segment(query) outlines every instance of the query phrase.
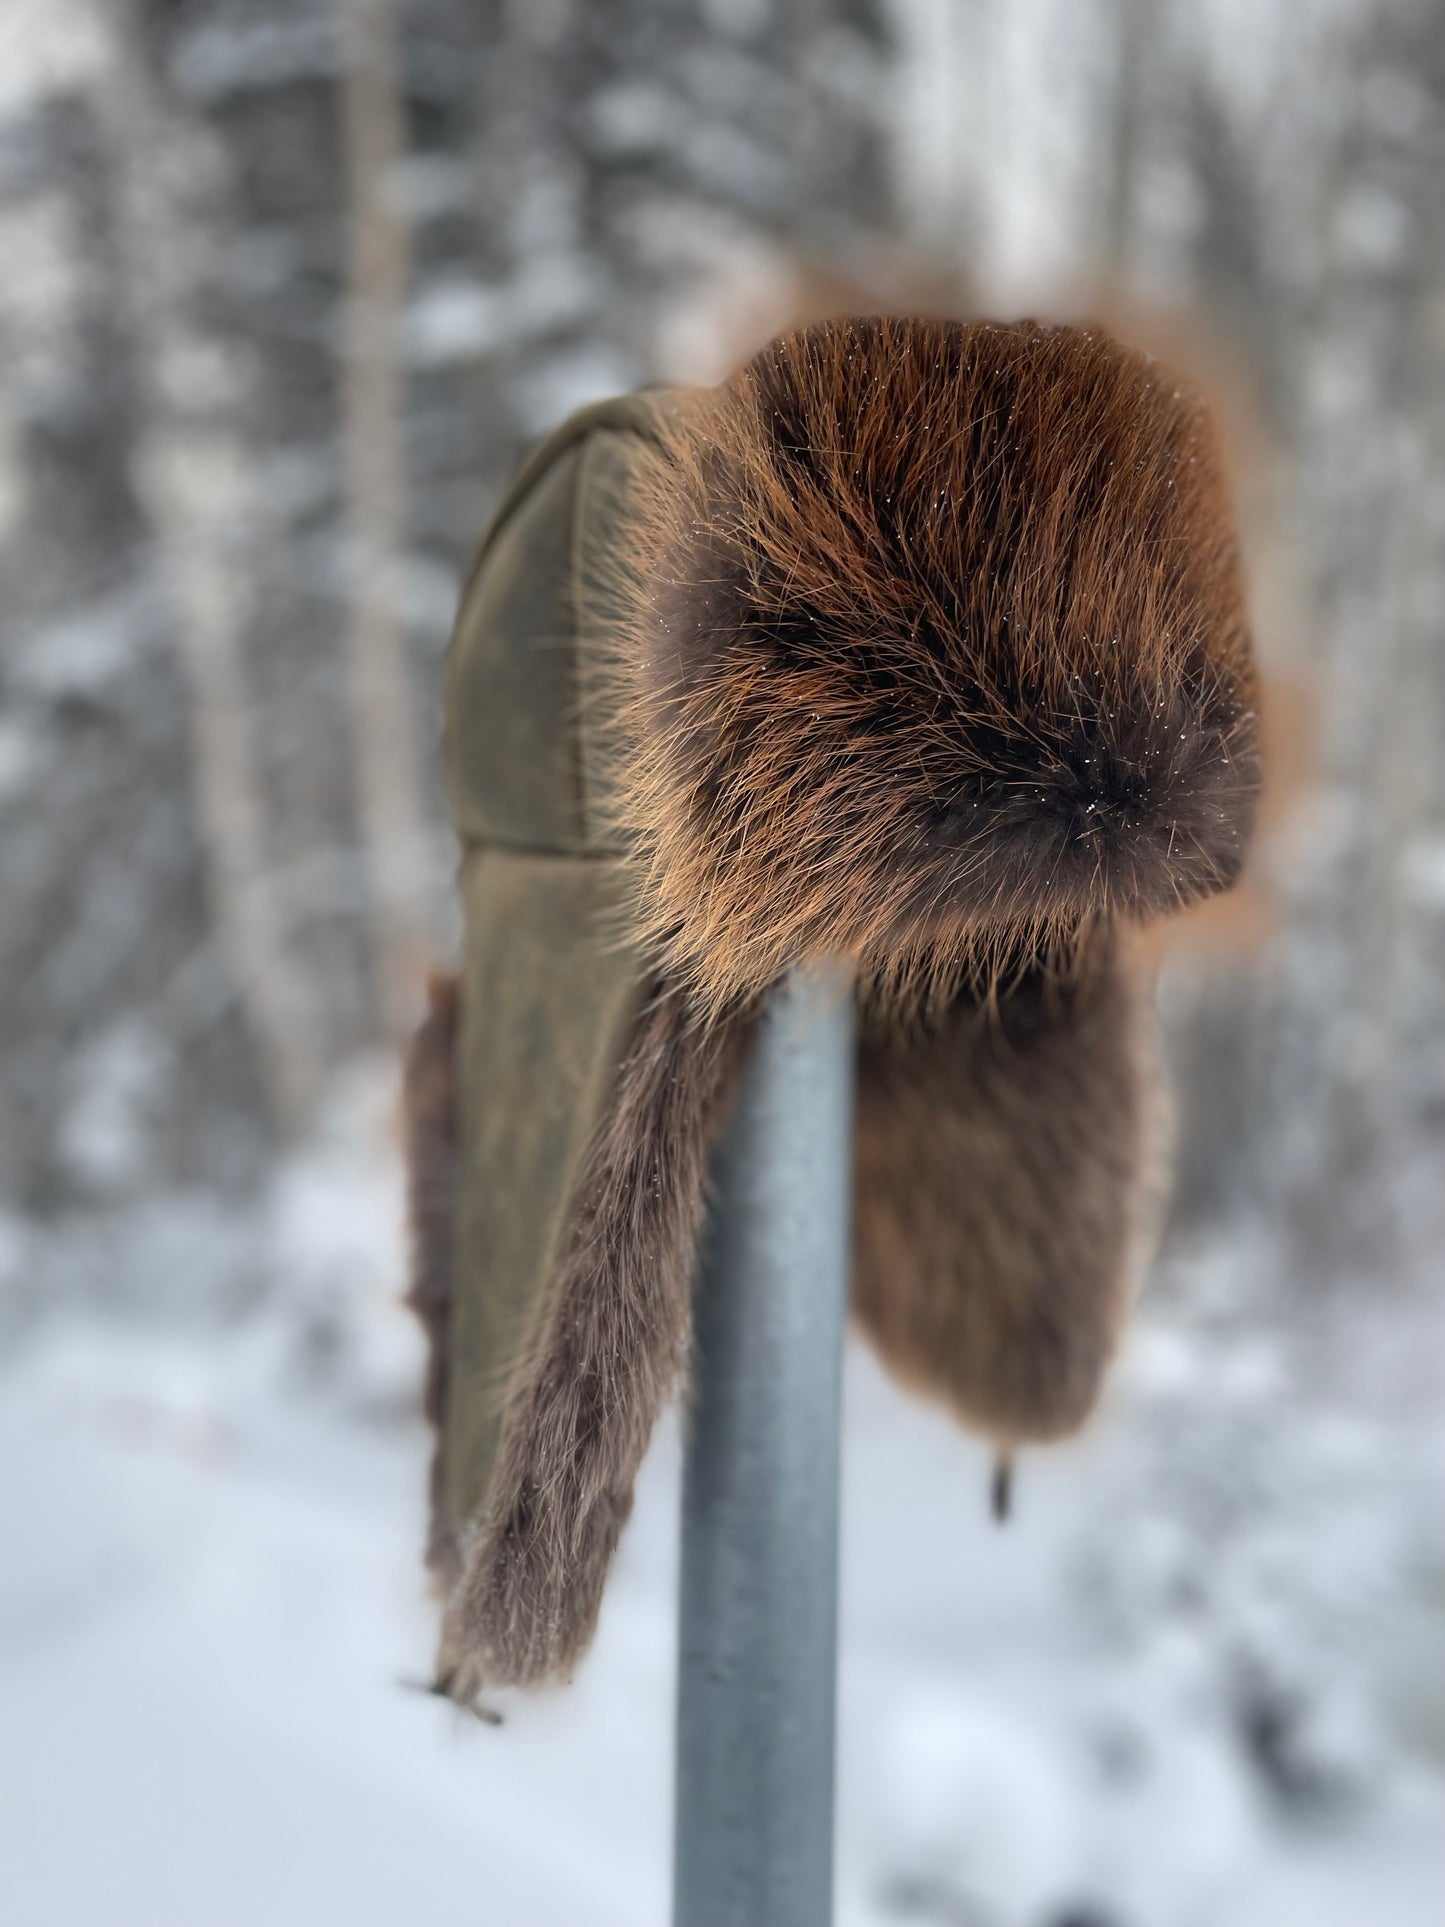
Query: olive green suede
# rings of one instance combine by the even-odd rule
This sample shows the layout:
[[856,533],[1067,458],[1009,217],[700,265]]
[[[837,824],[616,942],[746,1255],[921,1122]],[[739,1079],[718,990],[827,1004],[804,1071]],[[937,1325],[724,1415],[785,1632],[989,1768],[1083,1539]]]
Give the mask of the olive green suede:
[[604,638],[611,533],[623,506],[630,469],[668,396],[661,391],[599,405],[565,423],[525,464],[478,549],[462,599],[447,667],[445,748],[454,817],[461,841],[465,952],[458,1073],[459,1185],[443,1435],[443,1488],[447,1527],[459,1539],[485,1500],[508,1386],[555,1275],[580,1164],[610,1107],[622,1063],[651,987],[648,966],[620,942],[621,866],[605,812],[587,658]]
[[617,863],[481,847],[468,854],[461,875],[467,941],[462,1006],[458,1224],[444,1457],[446,1510],[454,1534],[471,1518],[485,1493],[507,1386],[558,1262],[561,1231],[580,1165],[608,1102],[648,988],[638,960],[605,934],[620,898]]
[[671,401],[670,391],[658,390],[601,403],[570,418],[530,456],[504,498],[472,562],[448,654],[444,713],[445,747],[454,823],[464,843],[481,840],[576,854],[606,847],[605,832],[589,802],[598,800],[583,757],[588,736],[585,658],[599,645],[610,534],[623,507],[629,465]]
[[565,450],[498,532],[461,608],[448,665],[446,723],[454,819],[463,841],[489,841],[583,855],[587,847],[577,730],[579,703],[570,562],[581,450]]

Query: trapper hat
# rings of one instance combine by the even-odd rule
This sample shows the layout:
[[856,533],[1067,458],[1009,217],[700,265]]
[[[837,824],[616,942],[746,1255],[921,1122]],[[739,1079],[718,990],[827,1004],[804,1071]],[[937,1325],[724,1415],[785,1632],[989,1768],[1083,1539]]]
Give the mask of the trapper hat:
[[1129,1301],[1156,1161],[1148,972],[1133,934],[1143,923],[1229,885],[1242,863],[1258,786],[1254,675],[1220,456],[1204,404],[1165,369],[1095,329],[857,318],[781,336],[718,389],[645,392],[577,414],[526,461],[482,543],[464,591],[446,672],[446,761],[461,857],[466,959],[458,982],[440,984],[407,1066],[416,1302],[433,1339],[428,1405],[438,1429],[431,1558],[445,1597],[439,1683],[460,1698],[568,1674],[585,1648],[655,1415],[687,1371],[691,1285],[711,1149],[767,989],[801,962],[847,959],[859,1002],[852,1296],[857,1321],[897,1377],[1007,1451],[1070,1433],[1092,1410]]

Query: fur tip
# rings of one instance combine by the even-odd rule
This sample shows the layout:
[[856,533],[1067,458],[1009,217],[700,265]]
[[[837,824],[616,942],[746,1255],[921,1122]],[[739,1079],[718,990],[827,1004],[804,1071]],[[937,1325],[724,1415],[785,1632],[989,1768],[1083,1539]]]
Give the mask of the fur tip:
[[1013,1459],[1011,1454],[1001,1452],[995,1458],[991,1481],[991,1510],[993,1519],[999,1524],[1005,1524],[1012,1516],[1013,1496]]
[[445,1675],[428,1680],[403,1678],[399,1683],[405,1690],[428,1697],[445,1700],[479,1724],[494,1727],[504,1725],[504,1717],[500,1711],[476,1699],[461,1695]]

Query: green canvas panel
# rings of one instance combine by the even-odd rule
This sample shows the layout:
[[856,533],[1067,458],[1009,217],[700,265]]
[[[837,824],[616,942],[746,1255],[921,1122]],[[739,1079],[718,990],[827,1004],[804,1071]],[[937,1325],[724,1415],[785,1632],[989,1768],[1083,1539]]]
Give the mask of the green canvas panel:
[[597,704],[588,697],[596,672],[596,652],[605,642],[617,598],[617,561],[615,533],[627,511],[628,490],[636,470],[640,443],[637,434],[607,428],[594,430],[581,447],[577,497],[580,511],[574,517],[572,568],[573,595],[578,634],[578,684],[580,699],[577,740],[582,806],[589,846],[597,850],[620,850],[620,841],[608,811],[607,752],[595,723]]
[[527,458],[484,536],[469,571],[447,661],[445,752],[454,818],[463,848],[461,875],[465,936],[459,1075],[460,1174],[443,1443],[445,1508],[451,1532],[460,1535],[483,1501],[498,1440],[504,1392],[555,1275],[567,1213],[583,1157],[609,1112],[626,1049],[651,983],[646,963],[617,944],[623,873],[604,816],[605,761],[591,714],[589,663],[606,639],[615,537],[631,470],[671,397],[660,390],[601,403],[572,417]]
[[563,1222],[584,1155],[605,1112],[648,987],[637,957],[619,946],[610,931],[621,882],[616,863],[482,847],[467,855],[461,875],[467,945],[463,989],[461,1128],[457,1287],[452,1308],[445,1459],[447,1513],[454,1533],[460,1531],[483,1497],[499,1431],[501,1396],[555,1271]]
[[588,813],[580,738],[585,731],[586,702],[578,671],[607,616],[599,590],[638,439],[654,436],[659,416],[674,404],[674,391],[660,389],[598,403],[575,414],[530,454],[503,499],[470,565],[448,654],[444,712],[445,752],[454,822],[462,841],[489,840],[520,847],[582,853],[600,826]]
[[579,707],[571,562],[580,446],[564,450],[498,530],[462,604],[448,660],[446,722],[454,820],[464,840],[484,839],[521,847],[581,853],[587,848],[576,734]]

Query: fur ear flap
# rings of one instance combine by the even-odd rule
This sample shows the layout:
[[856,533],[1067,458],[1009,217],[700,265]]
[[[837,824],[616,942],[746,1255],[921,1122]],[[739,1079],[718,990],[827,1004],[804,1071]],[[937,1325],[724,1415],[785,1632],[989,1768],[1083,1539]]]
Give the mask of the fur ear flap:
[[1125,1317],[1150,1224],[1149,1140],[1153,1097],[1145,987],[1115,933],[1097,928],[1062,976],[1029,968],[989,1006],[968,994],[913,1027],[866,1036],[859,1064],[854,1301],[856,1315],[891,1370],[912,1388],[939,1399],[1004,1450],[1073,1433],[1091,1412]]
[[632,1487],[659,1410],[684,1370],[691,1334],[692,1265],[700,1228],[709,1156],[750,1035],[751,1015],[739,1006],[704,1024],[682,991],[664,988],[642,1015],[613,1105],[588,1158],[571,1213],[566,1255],[550,1288],[529,1353],[512,1379],[498,1454],[486,1500],[444,1618],[437,1678],[441,1691],[470,1704],[490,1689],[569,1676],[593,1637],[605,1575],[632,1504]]

